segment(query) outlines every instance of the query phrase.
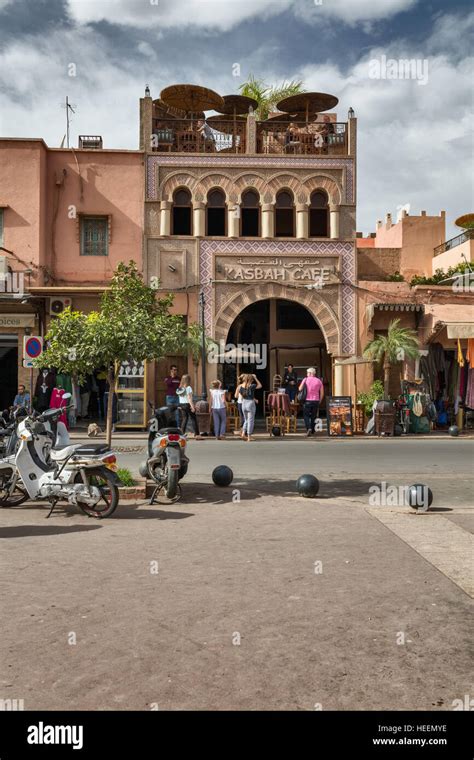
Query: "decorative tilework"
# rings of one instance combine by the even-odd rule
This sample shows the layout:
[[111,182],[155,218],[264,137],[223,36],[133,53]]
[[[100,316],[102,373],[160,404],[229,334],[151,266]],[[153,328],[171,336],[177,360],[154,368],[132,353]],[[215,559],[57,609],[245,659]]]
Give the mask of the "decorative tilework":
[[341,352],[345,354],[356,354],[356,293],[351,284],[356,282],[356,271],[355,248],[353,242],[331,241],[293,240],[289,241],[265,240],[219,239],[221,240],[200,240],[200,280],[205,299],[205,323],[207,332],[212,335],[213,327],[213,316],[217,310],[214,301],[214,289],[211,281],[213,277],[213,254],[240,254],[300,256],[341,255],[342,280],[348,283],[342,286],[341,330],[342,338]]
[[159,154],[147,157],[147,200],[157,200],[157,166],[191,166],[224,168],[235,167],[241,167],[248,168],[250,172],[255,168],[261,167],[283,169],[287,167],[295,169],[317,170],[327,168],[342,169],[345,176],[345,182],[346,194],[345,201],[348,205],[354,202],[353,158],[322,158],[294,157],[240,156],[232,156],[194,155],[184,156]]

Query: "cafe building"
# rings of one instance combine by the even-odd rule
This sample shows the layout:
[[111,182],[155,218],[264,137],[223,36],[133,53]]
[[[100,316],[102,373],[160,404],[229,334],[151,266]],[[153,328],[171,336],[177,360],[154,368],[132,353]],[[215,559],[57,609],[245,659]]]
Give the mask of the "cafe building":
[[[263,122],[255,116],[256,102],[239,95],[222,96],[205,88],[187,85],[167,86],[155,100],[148,89],[140,102],[140,148],[146,155],[144,245],[144,271],[148,282],[159,283],[160,290],[174,293],[174,309],[191,322],[204,322],[206,335],[218,343],[217,362],[207,362],[207,381],[219,376],[231,388],[239,371],[254,370],[267,390],[290,362],[302,373],[306,367],[315,364],[329,394],[348,394],[351,374],[335,361],[355,354],[359,349],[357,331],[356,166],[357,121],[351,109],[345,121],[336,115],[337,97],[323,93],[306,93],[278,103],[278,111]],[[156,401],[164,400],[160,382],[170,362],[177,363],[180,372],[188,368],[180,357],[168,357],[155,368]],[[236,345],[247,345],[256,358],[246,364],[226,361],[224,354]],[[200,393],[200,374],[195,372],[194,384]]]

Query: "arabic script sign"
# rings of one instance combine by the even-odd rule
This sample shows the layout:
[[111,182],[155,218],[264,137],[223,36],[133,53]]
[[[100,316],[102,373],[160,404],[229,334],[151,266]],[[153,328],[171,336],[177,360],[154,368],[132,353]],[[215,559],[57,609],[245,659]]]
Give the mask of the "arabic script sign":
[[217,257],[216,262],[216,279],[239,282],[260,281],[293,282],[315,283],[322,286],[337,283],[339,279],[337,273],[337,259],[333,257],[324,259],[310,258],[281,257],[261,259],[257,260],[250,257]]

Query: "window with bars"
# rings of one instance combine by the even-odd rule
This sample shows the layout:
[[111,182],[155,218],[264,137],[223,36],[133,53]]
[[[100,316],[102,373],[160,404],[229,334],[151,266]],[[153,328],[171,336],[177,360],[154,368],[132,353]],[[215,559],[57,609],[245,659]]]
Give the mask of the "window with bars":
[[80,220],[81,226],[81,244],[80,251],[81,255],[108,256],[109,232],[109,220],[107,216],[82,216]]

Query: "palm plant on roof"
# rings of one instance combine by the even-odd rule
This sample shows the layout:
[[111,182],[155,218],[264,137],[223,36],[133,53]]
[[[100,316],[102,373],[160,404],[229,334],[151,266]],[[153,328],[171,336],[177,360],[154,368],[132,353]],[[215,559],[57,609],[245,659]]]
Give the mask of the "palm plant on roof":
[[250,97],[256,100],[258,104],[255,112],[258,120],[266,120],[270,112],[276,109],[276,104],[285,98],[304,92],[303,83],[297,80],[284,81],[279,85],[268,85],[262,79],[258,79],[251,74],[246,82],[238,87],[242,95]]

